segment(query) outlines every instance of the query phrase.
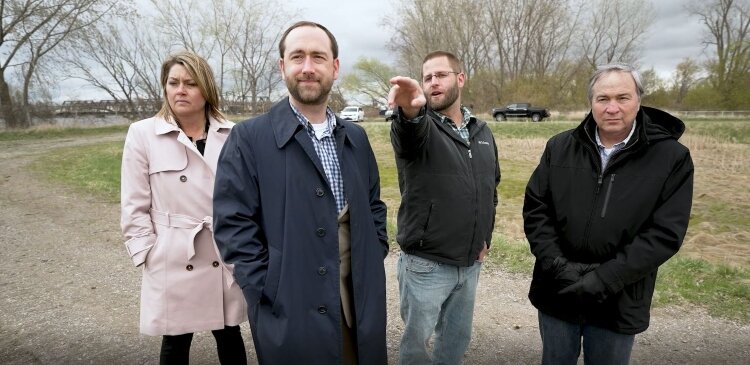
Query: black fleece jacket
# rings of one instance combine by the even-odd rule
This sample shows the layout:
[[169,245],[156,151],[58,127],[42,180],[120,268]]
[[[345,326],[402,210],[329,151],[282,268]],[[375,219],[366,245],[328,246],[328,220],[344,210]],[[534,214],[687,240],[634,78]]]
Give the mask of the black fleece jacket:
[[[676,253],[681,245],[687,229],[692,200],[694,167],[688,149],[677,141],[685,129],[684,123],[668,113],[642,106],[637,115],[636,131],[624,148],[614,153],[603,172],[594,137],[596,125],[590,114],[577,128],[558,134],[548,141],[540,162],[527,185],[523,210],[525,232],[536,261],[529,296],[532,304],[542,312],[570,322],[592,324],[621,333],[632,334],[644,331],[649,325],[650,309],[658,267]],[[552,277],[545,270],[545,263],[560,256],[575,262],[601,264],[594,272],[604,285],[606,299],[597,301],[581,301],[580,297],[558,294]]]
[[475,118],[468,126],[470,135],[468,144],[450,127],[445,125],[434,111],[423,108],[421,121],[417,123],[402,121],[399,113],[391,128],[391,140],[395,153],[401,197],[401,203],[397,219],[397,239],[402,251],[439,262],[457,266],[471,266],[477,258],[485,243],[490,246],[498,200],[496,188],[500,181],[500,169],[497,156],[497,149],[492,132],[485,122]]

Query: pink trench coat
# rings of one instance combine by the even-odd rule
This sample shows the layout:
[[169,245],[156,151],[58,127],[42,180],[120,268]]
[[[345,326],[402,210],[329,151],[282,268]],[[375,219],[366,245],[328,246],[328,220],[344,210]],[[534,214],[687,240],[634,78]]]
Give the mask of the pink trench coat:
[[129,129],[123,151],[121,185],[121,227],[126,240],[126,249],[136,266],[141,266],[143,271],[141,294],[140,332],[147,335],[173,335],[219,329],[240,324],[246,319],[246,305],[240,288],[233,278],[233,266],[224,263],[213,240],[212,203],[216,165],[220,151],[232,127],[232,122],[211,119],[203,157],[180,128],[160,118],[149,118],[132,124]]

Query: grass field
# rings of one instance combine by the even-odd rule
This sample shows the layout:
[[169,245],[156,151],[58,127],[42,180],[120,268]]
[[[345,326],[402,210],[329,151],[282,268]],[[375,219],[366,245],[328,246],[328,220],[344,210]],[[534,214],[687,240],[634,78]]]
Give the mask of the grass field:
[[[714,121],[689,121],[687,133],[680,141],[690,148],[696,169],[694,199],[689,230],[681,252],[661,268],[655,299],[656,306],[671,303],[688,303],[705,306],[711,314],[750,323],[750,206],[750,122]],[[489,265],[516,272],[529,273],[533,261],[524,238],[521,215],[524,189],[528,178],[538,162],[546,140],[555,133],[575,127],[578,122],[552,122],[538,123],[516,122],[490,123],[498,143],[503,178],[499,190],[501,199]],[[88,194],[97,194],[108,201],[117,202],[119,198],[119,170],[122,142],[96,144],[85,147],[61,149],[40,158],[33,166],[52,180],[73,186]],[[395,163],[389,139],[389,124],[379,121],[364,123],[377,157],[381,174],[382,197],[388,206],[389,235],[394,236],[396,213],[400,199],[397,183]],[[78,135],[85,132],[69,130],[64,132],[12,134],[0,133],[0,140],[50,138]],[[94,135],[125,131],[121,126],[114,129],[95,129],[84,133]]]

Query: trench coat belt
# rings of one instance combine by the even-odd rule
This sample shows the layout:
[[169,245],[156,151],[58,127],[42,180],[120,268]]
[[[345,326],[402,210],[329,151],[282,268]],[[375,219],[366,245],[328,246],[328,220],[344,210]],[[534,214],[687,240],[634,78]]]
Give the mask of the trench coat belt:
[[[188,247],[187,261],[191,259],[195,256],[195,237],[204,229],[208,229],[213,234],[212,216],[205,216],[202,220],[191,216],[177,214],[151,209],[150,212],[152,223],[173,228],[191,229],[190,234],[190,244]],[[234,282],[234,278],[231,271],[221,259],[221,255],[212,237],[212,245],[222,267],[223,274],[227,283],[227,287],[231,287]]]

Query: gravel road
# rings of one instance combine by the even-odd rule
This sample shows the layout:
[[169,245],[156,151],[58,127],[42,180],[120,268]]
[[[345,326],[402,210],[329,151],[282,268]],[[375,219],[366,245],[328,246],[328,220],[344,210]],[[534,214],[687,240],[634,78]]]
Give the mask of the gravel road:
[[[45,182],[27,168],[36,156],[59,147],[122,139],[122,135],[113,136],[34,141],[13,141],[0,143],[0,246],[2,262],[0,266],[0,364],[157,364],[160,338],[138,334],[139,269],[133,267],[125,252],[119,229],[119,206]],[[465,364],[539,364],[541,347],[535,311],[526,298],[529,281],[527,276],[507,273],[498,268],[484,270],[480,279],[474,324],[473,340],[465,360]],[[699,308],[669,306],[654,310],[651,328],[636,338],[632,364],[750,364],[750,326],[711,317]],[[394,252],[385,261],[388,278],[388,343],[390,363],[395,364],[402,324],[398,314],[398,295],[395,277],[395,264],[398,253]],[[213,338],[209,332],[195,335],[191,356],[192,364],[217,364]],[[243,329],[249,351],[249,363],[256,363],[246,322]]]

